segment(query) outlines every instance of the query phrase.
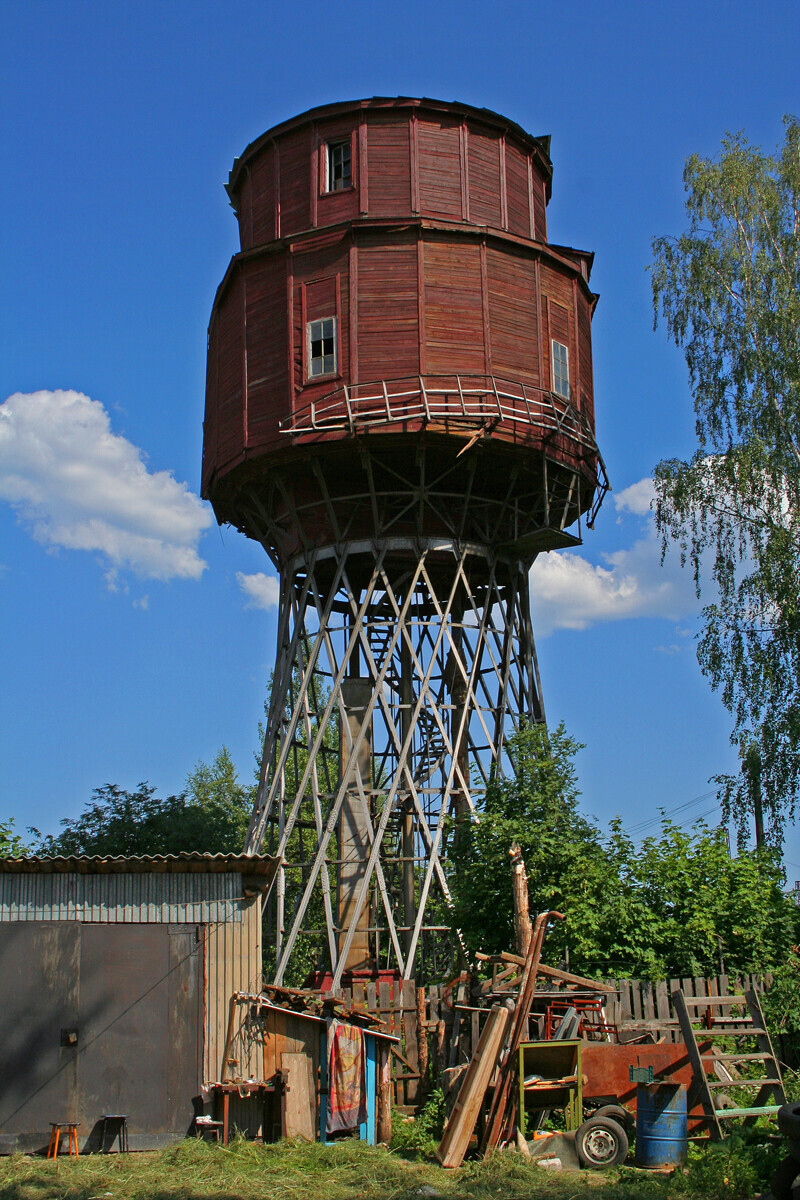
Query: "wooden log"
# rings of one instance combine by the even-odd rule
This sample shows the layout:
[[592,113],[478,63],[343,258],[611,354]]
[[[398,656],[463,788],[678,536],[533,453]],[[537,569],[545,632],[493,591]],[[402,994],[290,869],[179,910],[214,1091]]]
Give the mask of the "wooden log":
[[512,890],[514,905],[514,919],[515,939],[517,951],[520,956],[526,956],[532,935],[532,926],[530,917],[528,887],[525,866],[520,846],[514,841],[509,851],[511,862]]
[[429,1073],[429,1051],[426,1012],[426,996],[424,988],[416,988],[416,1026],[418,1055],[418,1067],[420,1075],[420,1103],[428,1093]]

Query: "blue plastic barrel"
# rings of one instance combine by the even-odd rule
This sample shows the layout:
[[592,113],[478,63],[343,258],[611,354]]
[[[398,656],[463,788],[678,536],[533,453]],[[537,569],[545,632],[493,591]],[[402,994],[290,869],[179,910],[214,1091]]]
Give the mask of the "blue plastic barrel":
[[677,1166],[685,1162],[687,1154],[687,1103],[685,1086],[681,1084],[666,1083],[638,1084],[637,1091],[636,1138],[635,1159],[638,1166],[647,1167]]

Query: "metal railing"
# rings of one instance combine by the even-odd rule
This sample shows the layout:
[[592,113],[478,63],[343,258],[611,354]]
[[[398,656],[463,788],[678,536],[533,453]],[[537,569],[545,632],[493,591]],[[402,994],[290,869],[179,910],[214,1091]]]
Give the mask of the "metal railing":
[[346,431],[353,435],[363,430],[412,423],[445,425],[448,430],[464,430],[478,436],[483,432],[489,434],[502,425],[525,426],[539,432],[544,443],[557,438],[565,439],[572,453],[593,467],[599,495],[592,509],[595,513],[610,486],[591,423],[572,402],[550,391],[532,385],[491,376],[469,375],[420,375],[353,385],[344,384],[297,411],[292,418],[279,424],[281,433],[293,436],[340,431]]

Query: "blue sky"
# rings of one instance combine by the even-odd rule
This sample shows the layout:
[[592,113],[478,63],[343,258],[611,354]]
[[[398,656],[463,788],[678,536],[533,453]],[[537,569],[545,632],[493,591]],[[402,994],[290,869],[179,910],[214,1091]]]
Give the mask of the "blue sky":
[[[693,418],[682,356],[653,325],[648,279],[651,238],[683,227],[682,167],[689,154],[715,155],[726,131],[739,129],[770,150],[782,139],[781,115],[800,111],[800,17],[796,2],[742,3],[468,3],[179,3],[6,0],[0,7],[0,153],[0,411],[14,436],[0,441],[0,815],[51,832],[108,781],[129,787],[146,778],[163,793],[179,790],[190,768],[226,743],[243,775],[251,773],[256,730],[274,652],[275,610],[257,607],[241,581],[271,569],[262,550],[217,524],[198,499],[207,325],[214,292],[237,245],[236,223],[222,188],[235,155],[269,126],[317,104],[369,95],[426,95],[495,109],[536,135],[551,133],[555,183],[548,216],[550,239],[595,251],[593,286],[601,294],[593,332],[598,436],[614,489],[581,551],[539,564],[534,611],[547,712],[586,745],[578,763],[585,808],[604,823],[617,812],[632,826],[708,793],[710,776],[732,767],[728,716],[700,673],[693,653],[698,604],[673,555],[662,570],[644,485],[659,458],[692,453]],[[800,878],[800,840],[793,829],[787,841],[788,875]],[[698,799],[679,818],[707,813],[714,803]]]

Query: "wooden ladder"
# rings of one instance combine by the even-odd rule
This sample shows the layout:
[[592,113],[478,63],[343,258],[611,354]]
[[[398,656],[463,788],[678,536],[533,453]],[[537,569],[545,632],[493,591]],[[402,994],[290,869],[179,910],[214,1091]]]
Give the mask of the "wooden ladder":
[[[778,1061],[775,1056],[756,990],[747,990],[741,995],[687,997],[681,988],[671,994],[692,1069],[696,1087],[713,1140],[723,1139],[720,1121],[743,1118],[746,1124],[753,1124],[759,1116],[775,1114],[786,1099]],[[734,1087],[755,1090],[751,1105],[744,1107],[723,1106],[716,1103],[715,1094],[718,1089]],[[698,1036],[701,1041],[717,1038],[737,1039],[737,1048],[731,1052],[715,1048],[713,1052],[701,1054],[698,1044]],[[757,1078],[739,1077],[736,1073],[737,1065],[759,1063],[764,1067]],[[696,1009],[705,1009],[706,1026],[699,1030],[692,1024],[702,1019]],[[708,1072],[722,1067],[728,1079],[712,1078]],[[729,1011],[733,1007],[746,1007],[748,1015],[731,1015]],[[756,1044],[748,1049],[741,1049],[741,1041],[744,1037]],[[714,1015],[713,1009],[728,1010],[728,1015]]]

